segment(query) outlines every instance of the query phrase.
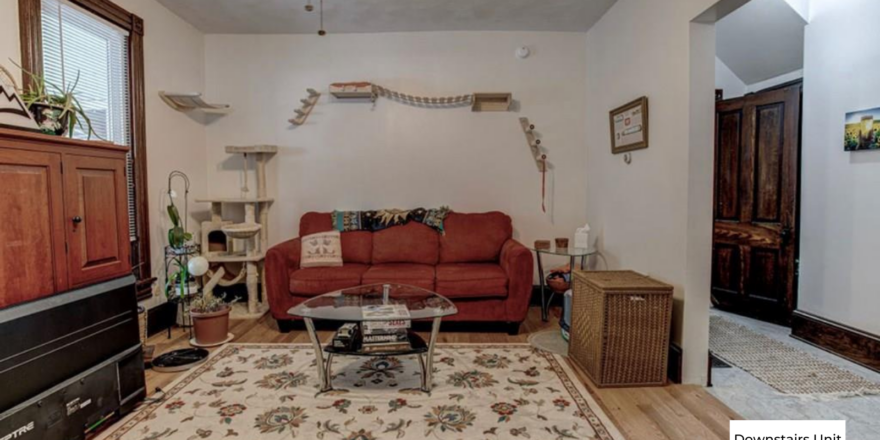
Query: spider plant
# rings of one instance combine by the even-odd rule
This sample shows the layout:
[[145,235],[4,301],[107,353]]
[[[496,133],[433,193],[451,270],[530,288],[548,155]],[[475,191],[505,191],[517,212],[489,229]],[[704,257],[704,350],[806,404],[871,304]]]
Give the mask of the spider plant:
[[31,83],[27,90],[22,90],[20,94],[22,99],[28,108],[34,115],[37,120],[41,121],[41,130],[48,134],[57,134],[60,129],[64,128],[64,121],[67,122],[67,135],[73,139],[74,133],[74,127],[78,127],[85,132],[89,141],[93,136],[104,141],[95,131],[90,119],[74,93],[80,79],[80,72],[78,71],[75,81],[67,88],[62,88],[48,81],[43,75],[31,72],[16,64],[19,69],[31,78]]

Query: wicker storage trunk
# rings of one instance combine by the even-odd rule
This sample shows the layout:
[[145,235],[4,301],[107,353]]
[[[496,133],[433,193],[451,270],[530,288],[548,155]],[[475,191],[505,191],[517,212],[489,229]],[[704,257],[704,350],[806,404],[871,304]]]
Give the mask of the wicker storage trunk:
[[569,356],[600,387],[657,386],[665,384],[671,323],[673,287],[632,271],[575,271],[573,277],[572,317]]

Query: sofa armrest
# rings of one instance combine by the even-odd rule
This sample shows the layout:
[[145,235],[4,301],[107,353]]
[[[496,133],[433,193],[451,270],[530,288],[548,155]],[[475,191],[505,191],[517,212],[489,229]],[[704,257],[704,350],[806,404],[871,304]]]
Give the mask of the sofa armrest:
[[525,320],[533,291],[534,263],[531,251],[516,240],[510,239],[502,246],[500,263],[508,278],[508,288],[507,313],[509,322],[521,322]]
[[274,316],[286,316],[289,293],[290,273],[299,269],[301,250],[301,241],[299,237],[273,246],[267,252],[265,260],[265,279],[270,307]]

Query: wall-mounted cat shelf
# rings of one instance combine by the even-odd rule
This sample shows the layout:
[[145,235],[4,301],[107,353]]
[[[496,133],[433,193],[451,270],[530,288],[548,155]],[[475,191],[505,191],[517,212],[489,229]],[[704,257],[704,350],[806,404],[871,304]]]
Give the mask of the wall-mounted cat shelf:
[[371,99],[375,97],[372,83],[366,82],[349,82],[347,83],[332,83],[330,86],[330,94],[339,99]]
[[299,109],[295,110],[296,116],[288,121],[295,125],[303,125],[305,122],[320,98],[321,94],[312,88],[306,89],[310,97],[299,100],[304,105]]
[[201,93],[180,93],[160,91],[159,95],[162,100],[173,109],[178,111],[185,112],[196,110],[206,113],[217,114],[227,114],[232,112],[231,106],[222,104],[210,104],[205,102],[201,97]]
[[512,103],[512,93],[477,93],[464,95],[441,97],[415,96],[393,90],[369,82],[361,81],[359,82],[331,83],[329,89],[331,95],[340,100],[352,99],[363,100],[368,99],[374,102],[378,97],[382,97],[410,105],[431,108],[446,108],[470,105],[473,112],[490,111],[509,111]]
[[512,93],[474,93],[473,98],[472,111],[509,111],[512,103]]
[[519,120],[525,135],[528,144],[534,158],[536,164],[539,171],[544,172],[546,169],[546,164],[547,156],[541,149],[541,140],[536,137],[534,132],[535,126],[529,122],[528,118],[522,117]]

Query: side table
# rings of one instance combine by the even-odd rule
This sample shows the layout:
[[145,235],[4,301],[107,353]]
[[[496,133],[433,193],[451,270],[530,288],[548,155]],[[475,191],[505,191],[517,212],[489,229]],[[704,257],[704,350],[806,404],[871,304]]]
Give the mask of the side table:
[[541,298],[541,315],[544,322],[548,322],[550,305],[556,292],[551,290],[549,297],[546,294],[547,289],[546,282],[546,277],[542,259],[542,255],[552,255],[568,257],[570,261],[570,267],[572,271],[575,269],[576,258],[580,258],[580,266],[581,270],[585,269],[587,257],[597,253],[596,248],[577,248],[573,247],[565,248],[558,248],[553,246],[548,249],[541,249],[531,248],[536,254],[540,282]]

